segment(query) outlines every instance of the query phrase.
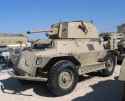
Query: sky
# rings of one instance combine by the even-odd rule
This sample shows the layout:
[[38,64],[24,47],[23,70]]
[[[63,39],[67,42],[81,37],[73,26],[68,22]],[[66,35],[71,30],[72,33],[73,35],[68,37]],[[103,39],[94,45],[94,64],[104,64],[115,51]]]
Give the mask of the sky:
[[93,20],[99,31],[100,32],[112,32],[116,31],[116,27],[121,24],[124,23],[125,23],[125,0],[0,0],[0,32],[20,33],[23,32],[33,29],[43,29],[47,28],[52,24],[61,21],[81,20],[85,20],[89,21]]

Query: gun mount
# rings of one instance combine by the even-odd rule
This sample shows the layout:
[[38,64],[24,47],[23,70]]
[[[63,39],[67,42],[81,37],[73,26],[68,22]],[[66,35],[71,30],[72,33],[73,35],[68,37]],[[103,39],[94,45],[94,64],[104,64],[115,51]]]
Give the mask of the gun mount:
[[52,39],[60,39],[75,38],[98,38],[98,33],[95,26],[90,22],[77,21],[73,21],[71,22],[62,22],[55,24],[51,25],[51,28],[48,30],[34,30],[27,32],[27,34],[36,33],[44,33],[48,34],[49,38]]

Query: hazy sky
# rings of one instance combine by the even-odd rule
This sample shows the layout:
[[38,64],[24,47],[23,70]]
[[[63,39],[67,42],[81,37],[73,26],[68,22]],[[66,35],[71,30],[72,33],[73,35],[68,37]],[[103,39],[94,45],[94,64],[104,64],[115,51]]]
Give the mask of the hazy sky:
[[122,23],[125,23],[125,0],[0,0],[0,32],[23,32],[32,29],[46,28],[53,23],[60,21],[79,20],[93,20],[95,24],[96,24],[99,31],[104,32],[110,31],[114,31],[116,30],[116,26]]

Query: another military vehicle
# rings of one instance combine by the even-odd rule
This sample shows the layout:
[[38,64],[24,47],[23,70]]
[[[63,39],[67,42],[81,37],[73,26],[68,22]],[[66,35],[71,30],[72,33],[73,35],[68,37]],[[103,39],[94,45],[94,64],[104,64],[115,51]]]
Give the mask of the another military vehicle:
[[10,50],[7,46],[3,45],[1,45],[0,48],[0,70],[4,68],[5,70],[5,66],[6,68],[9,61],[9,55],[10,57],[9,53],[9,49]]
[[121,33],[113,33],[109,32],[111,33],[107,32],[109,33],[101,33],[100,36],[103,40],[103,45],[105,49],[107,49],[112,50],[112,48],[115,52],[117,56],[117,62],[120,66],[122,63],[123,59],[125,56],[125,34]]
[[104,49],[104,48],[99,39],[99,36],[95,26],[91,22],[79,21],[74,21],[70,22],[62,22],[52,25],[50,30],[46,31],[46,30],[27,32],[30,33],[47,33],[48,37],[48,40],[44,41],[39,41],[41,45],[41,48],[36,48],[28,49],[20,53],[14,54],[12,54],[11,59],[15,71],[15,75],[13,75],[13,78],[24,80],[45,81],[47,81],[49,89],[52,93],[58,96],[66,94],[72,92],[75,87],[78,81],[79,75],[83,75],[86,73],[88,73],[96,71],[102,71],[100,72],[103,76],[107,76],[112,75],[115,67],[115,54],[113,49],[109,50]]

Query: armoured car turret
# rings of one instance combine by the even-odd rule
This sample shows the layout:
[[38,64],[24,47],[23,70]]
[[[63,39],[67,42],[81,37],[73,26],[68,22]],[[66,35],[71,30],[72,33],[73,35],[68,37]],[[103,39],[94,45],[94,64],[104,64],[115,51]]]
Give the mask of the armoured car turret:
[[96,28],[95,25],[90,22],[78,21],[73,21],[71,22],[62,22],[55,24],[51,26],[50,30],[36,30],[29,32],[28,33],[28,34],[35,33],[41,33],[43,32],[47,34],[48,38],[49,39],[45,41],[47,42],[41,41],[39,40],[38,44],[43,44],[44,47],[38,49],[34,49],[26,50],[18,54],[13,54],[11,60],[16,73],[13,77],[17,79],[29,80],[40,81],[47,81],[48,85],[49,88],[52,93],[59,96],[59,95],[63,95],[68,93],[72,91],[75,87],[78,81],[78,79],[79,75],[83,75],[86,73],[97,71],[101,71],[101,74],[107,76],[112,75],[115,65],[115,56],[113,50],[105,50],[101,43],[99,39],[98,33]]

